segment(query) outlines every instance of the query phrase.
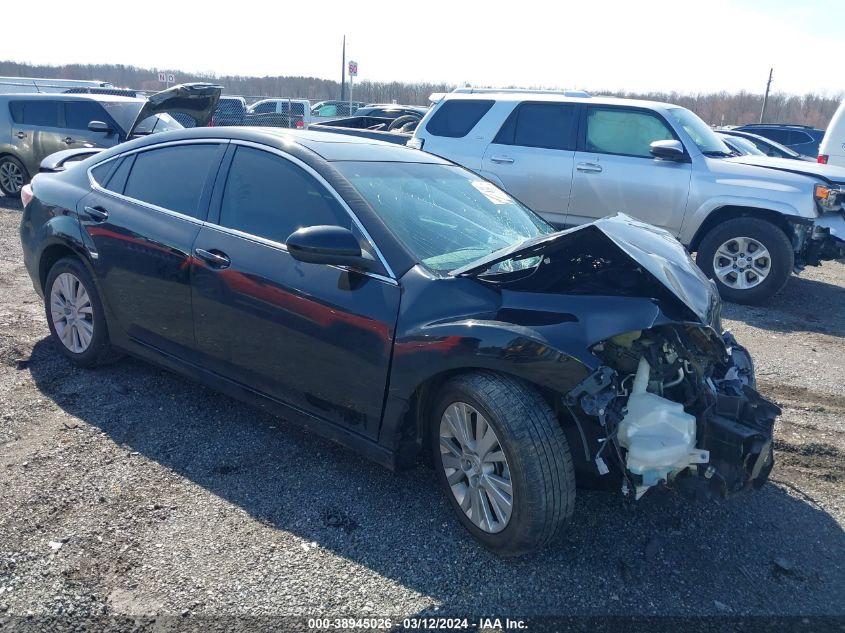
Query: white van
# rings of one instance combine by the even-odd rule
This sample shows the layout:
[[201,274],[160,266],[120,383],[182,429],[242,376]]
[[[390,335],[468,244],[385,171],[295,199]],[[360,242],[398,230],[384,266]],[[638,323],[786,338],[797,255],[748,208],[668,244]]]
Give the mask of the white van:
[[827,164],[841,166],[845,166],[845,101],[838,108],[828,126],[819,148],[818,163]]

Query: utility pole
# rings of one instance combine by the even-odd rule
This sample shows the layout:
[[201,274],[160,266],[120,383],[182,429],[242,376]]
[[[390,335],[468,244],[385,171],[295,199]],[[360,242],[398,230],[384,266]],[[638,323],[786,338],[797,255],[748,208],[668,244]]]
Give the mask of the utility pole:
[[773,68],[770,68],[770,72],[764,97],[762,108],[760,116],[759,123],[763,123],[769,94],[772,80]]
[[346,47],[345,34],[343,38],[342,61],[342,69],[341,88],[340,101],[345,101],[345,82],[346,64],[345,59]]

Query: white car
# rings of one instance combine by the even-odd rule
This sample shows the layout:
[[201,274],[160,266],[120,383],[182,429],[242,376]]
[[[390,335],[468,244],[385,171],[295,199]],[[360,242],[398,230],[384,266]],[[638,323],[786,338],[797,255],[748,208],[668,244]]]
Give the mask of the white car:
[[818,162],[824,164],[835,165],[845,167],[845,101],[838,108],[827,128],[819,148]]

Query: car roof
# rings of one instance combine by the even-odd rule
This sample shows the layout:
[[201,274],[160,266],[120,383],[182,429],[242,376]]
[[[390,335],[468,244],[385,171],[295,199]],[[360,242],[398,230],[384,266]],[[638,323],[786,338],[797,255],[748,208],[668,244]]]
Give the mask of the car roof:
[[115,147],[107,151],[109,156],[117,154],[123,151],[171,141],[212,138],[249,141],[263,144],[283,150],[289,149],[292,144],[306,149],[329,162],[344,161],[395,162],[422,163],[449,165],[453,163],[437,156],[392,143],[361,137],[327,132],[268,127],[235,126],[223,127],[199,127],[153,134]]
[[575,97],[558,94],[525,91],[527,92],[477,93],[448,93],[444,95],[443,101],[456,99],[465,100],[473,100],[511,102],[533,101],[544,102],[581,103],[596,105],[613,105],[642,107],[662,110],[680,107],[676,104],[654,101],[601,96]]
[[49,99],[67,101],[87,101],[110,102],[143,102],[147,99],[136,97],[132,97],[104,94],[66,93],[9,93],[11,94],[0,95],[0,97],[8,99]]

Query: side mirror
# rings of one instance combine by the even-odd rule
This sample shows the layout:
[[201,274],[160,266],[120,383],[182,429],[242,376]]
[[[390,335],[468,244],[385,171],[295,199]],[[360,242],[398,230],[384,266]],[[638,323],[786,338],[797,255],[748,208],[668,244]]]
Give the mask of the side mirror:
[[377,270],[376,263],[372,260],[364,257],[358,240],[350,230],[336,226],[313,226],[299,229],[288,237],[286,244],[289,253],[296,259],[303,262],[319,264],[347,266],[364,270]]
[[104,122],[95,120],[91,120],[88,125],[88,130],[94,132],[100,132],[110,134],[114,132],[114,130]]
[[677,161],[684,160],[685,156],[685,151],[682,143],[677,140],[661,140],[650,143],[650,153],[656,158],[660,159]]

